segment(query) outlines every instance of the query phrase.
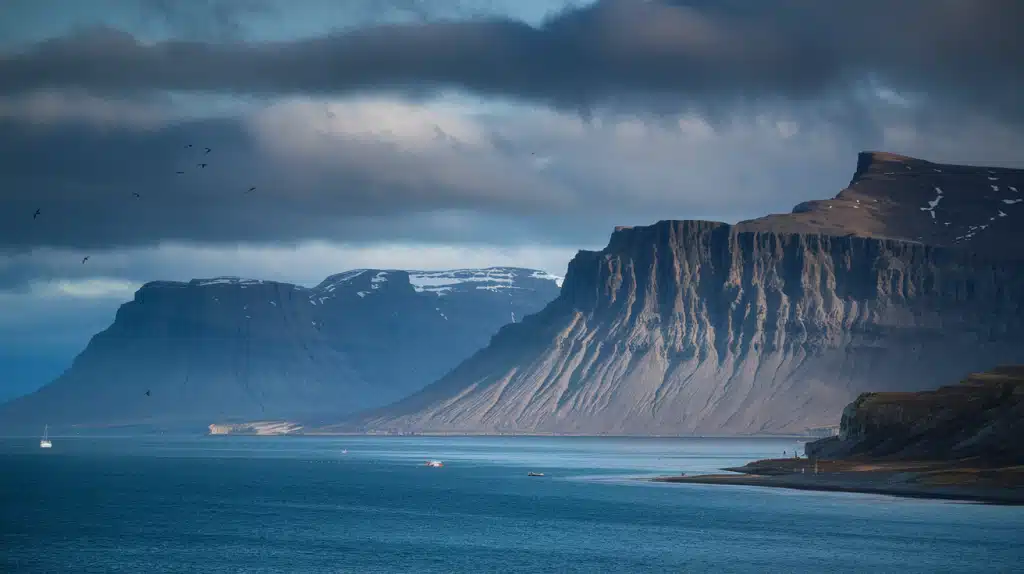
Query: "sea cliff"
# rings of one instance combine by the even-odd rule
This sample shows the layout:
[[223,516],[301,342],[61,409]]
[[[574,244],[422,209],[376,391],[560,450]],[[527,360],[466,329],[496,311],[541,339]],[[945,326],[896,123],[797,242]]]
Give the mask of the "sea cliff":
[[1024,216],[1024,171],[938,164],[891,154],[862,153],[851,184],[834,198],[800,204],[792,212],[729,225],[710,221],[662,221],[649,226],[616,228],[603,251],[580,251],[570,264],[561,294],[541,312],[500,330],[489,345],[436,382],[405,400],[336,425],[332,428],[401,432],[491,432],[655,435],[801,433],[835,423],[846,404],[865,391],[926,391],[948,376],[964,376],[995,364],[1024,362],[1024,239],[1019,222]]
[[1020,439],[1024,430],[1024,365],[1002,367],[968,376],[959,384],[917,393],[864,393],[843,410],[839,436],[825,438],[806,444],[806,457],[755,461],[741,467],[722,469],[736,474],[723,474],[657,478],[659,482],[776,487],[807,490],[871,493],[915,497],[966,500],[1007,504],[1024,504],[1024,444]]
[[914,393],[883,392],[863,394],[843,410],[839,436],[822,439],[806,444],[806,454],[813,458],[869,458],[879,460],[946,460],[973,459],[988,466],[1024,464],[1024,395],[1024,366],[1002,366],[990,371],[970,375],[957,385],[945,386],[933,391]]

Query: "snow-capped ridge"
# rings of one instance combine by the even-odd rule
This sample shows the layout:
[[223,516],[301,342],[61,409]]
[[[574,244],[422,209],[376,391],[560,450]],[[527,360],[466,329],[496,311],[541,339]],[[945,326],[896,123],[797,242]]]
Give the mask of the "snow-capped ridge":
[[380,290],[385,282],[394,282],[396,288],[401,288],[405,278],[416,293],[430,293],[440,296],[448,294],[455,288],[481,290],[496,292],[504,290],[530,288],[521,284],[525,280],[553,281],[560,289],[563,278],[547,272],[533,269],[508,267],[491,267],[442,270],[355,269],[330,276],[313,289],[316,293],[311,297],[318,301],[325,297],[335,296],[337,290],[346,286],[357,287],[356,295],[363,298]]
[[313,289],[317,290],[332,291],[339,286],[347,284],[369,270],[365,269],[355,269],[331,275],[326,278],[318,285]]
[[306,292],[312,305],[320,305],[338,296],[363,299],[368,296],[383,292],[384,284],[390,284],[387,291],[404,291],[406,282],[414,292],[446,296],[456,289],[461,292],[480,291],[503,293],[516,289],[532,289],[530,283],[536,281],[552,281],[556,287],[561,288],[563,278],[541,270],[509,267],[488,267],[430,271],[418,270],[376,269],[360,268],[330,275],[314,287],[310,288],[273,281],[232,276],[222,276],[206,278],[194,278],[186,282],[178,281],[152,281],[143,285],[141,289],[202,287],[224,285],[237,286],[243,289],[261,285],[287,285],[297,291]]
[[554,275],[547,272],[541,271],[535,271],[531,276],[531,278],[539,279],[544,280],[551,280],[555,282],[556,286],[561,287],[564,279],[564,277]]
[[[172,288],[185,288],[208,287],[221,285],[238,286],[244,289],[252,286],[265,285],[274,285],[283,284],[275,281],[256,279],[244,278],[232,276],[218,276],[220,277],[202,278],[196,278],[186,281],[158,280],[148,282],[142,285],[139,290],[165,289]],[[301,287],[295,287],[301,289]]]
[[267,281],[261,280],[244,278],[232,276],[221,276],[207,279],[192,279],[189,283],[195,286],[206,286],[219,284],[242,285],[258,285],[263,284]]
[[551,280],[560,288],[562,278],[543,271],[519,268],[501,267],[492,267],[479,269],[461,269],[438,271],[408,271],[409,281],[417,292],[432,292],[440,294],[448,292],[453,286],[467,284],[484,283],[481,285],[474,285],[475,289],[495,291],[506,289],[522,288],[516,281],[522,279]]

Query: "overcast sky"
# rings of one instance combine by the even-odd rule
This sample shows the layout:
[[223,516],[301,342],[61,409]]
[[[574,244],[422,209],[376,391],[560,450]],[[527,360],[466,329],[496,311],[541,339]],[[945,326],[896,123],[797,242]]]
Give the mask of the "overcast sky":
[[561,2],[536,0],[3,0],[0,14],[0,397],[39,385],[60,372],[142,282],[236,274],[313,285],[329,274],[356,267],[415,268],[520,265],[561,274],[577,249],[601,249],[614,226],[687,218],[735,221],[788,210],[801,200],[831,197],[849,181],[861,149],[893,151],[934,160],[1024,167],[1024,3],[1017,0],[618,0]]

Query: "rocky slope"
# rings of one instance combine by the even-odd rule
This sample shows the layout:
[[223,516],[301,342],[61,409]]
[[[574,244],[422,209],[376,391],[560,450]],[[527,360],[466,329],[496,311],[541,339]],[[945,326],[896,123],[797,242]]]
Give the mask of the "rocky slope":
[[64,374],[35,393],[0,406],[0,428],[18,428],[49,423],[54,430],[64,425],[195,424],[276,418],[306,419],[328,414],[332,416],[397,400],[438,378],[488,342],[500,327],[538,310],[556,296],[562,279],[529,269],[495,268],[438,272],[358,270],[335,275],[311,289],[276,282],[227,278],[146,284],[119,310],[112,325],[93,339]]
[[404,432],[530,432],[650,434],[799,432],[832,423],[850,400],[867,390],[923,390],[950,374],[975,372],[993,364],[1024,361],[1024,238],[1022,234],[1024,171],[941,165],[884,153],[864,153],[850,186],[831,200],[801,204],[791,213],[730,225],[699,221],[664,221],[648,227],[617,228],[604,251],[579,253],[571,262],[561,295],[541,312],[502,329],[489,345],[436,383],[405,400],[330,428]]
[[739,223],[737,227],[746,231],[812,234],[845,235],[906,240],[937,246],[956,247],[1000,258],[1024,258],[1024,228],[1019,223],[1024,214],[1024,170],[937,164],[891,153],[866,152],[859,155],[857,168],[849,186],[832,199],[805,202],[795,207],[792,213],[769,216]]
[[1024,464],[1024,443],[1020,439],[1024,434],[1024,366],[1005,366],[986,372],[970,375],[958,385],[942,387],[937,390],[915,393],[876,392],[863,394],[845,408],[842,414],[840,436],[808,443],[805,450],[809,457],[830,459],[860,457],[882,460],[945,460],[977,458],[990,465]]

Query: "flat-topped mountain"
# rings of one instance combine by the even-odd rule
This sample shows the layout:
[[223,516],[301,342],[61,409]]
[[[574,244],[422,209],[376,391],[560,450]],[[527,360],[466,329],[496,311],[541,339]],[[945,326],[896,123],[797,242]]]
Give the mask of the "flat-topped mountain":
[[580,251],[570,264],[561,295],[542,311],[500,331],[491,344],[438,381],[407,399],[330,428],[404,432],[520,432],[654,434],[799,432],[834,423],[847,403],[866,390],[923,391],[949,375],[972,373],[993,364],[1024,361],[1024,242],[1019,238],[1024,205],[1013,198],[1024,181],[1024,172],[937,164],[886,154],[862,154],[852,184],[832,200],[802,204],[792,213],[732,225],[698,221],[663,221],[647,227],[618,228],[602,252]]
[[488,342],[498,329],[542,308],[558,294],[561,278],[536,270],[512,268],[441,271],[357,270],[333,275],[312,289],[278,282],[224,277],[183,282],[151,281],[138,290],[133,300],[121,306],[111,326],[95,336],[63,375],[35,393],[0,406],[0,427],[50,424],[51,430],[66,425],[191,424],[203,430],[212,422],[282,418],[297,419],[340,414],[397,400],[438,378]]

